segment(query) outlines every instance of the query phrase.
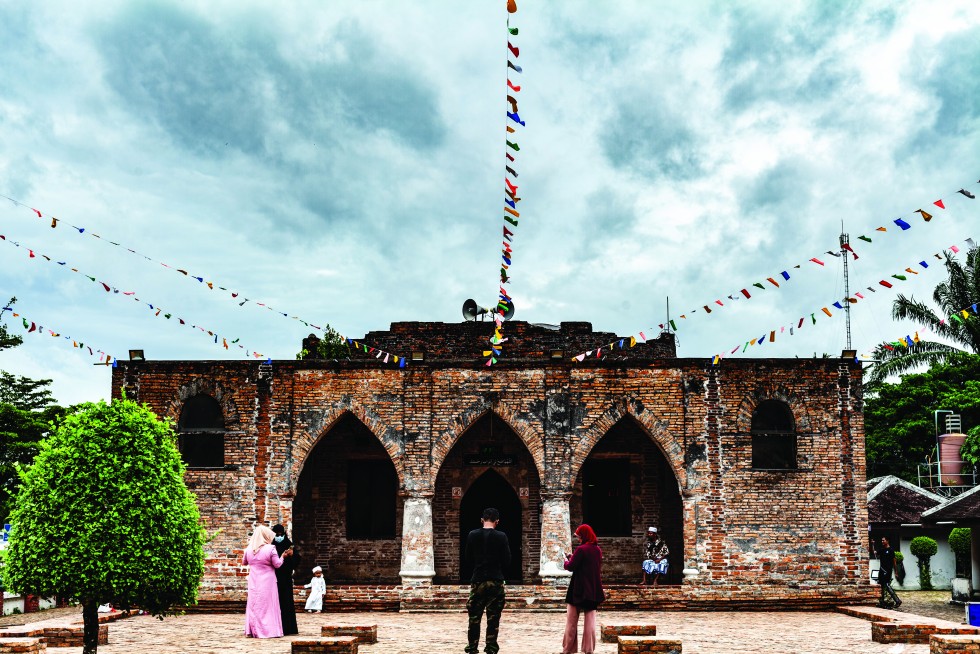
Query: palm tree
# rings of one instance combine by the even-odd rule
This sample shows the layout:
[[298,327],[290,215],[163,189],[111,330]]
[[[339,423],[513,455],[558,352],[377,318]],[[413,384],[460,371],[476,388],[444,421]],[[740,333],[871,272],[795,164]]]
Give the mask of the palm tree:
[[[980,321],[976,307],[980,300],[980,245],[968,251],[965,266],[947,252],[944,264],[950,277],[935,288],[932,298],[942,311],[939,315],[928,305],[901,294],[893,301],[892,316],[895,320],[911,320],[926,327],[933,333],[955,345],[935,341],[919,340],[907,346],[888,346],[881,344],[875,349],[873,363],[865,370],[868,388],[880,384],[890,375],[899,375],[921,366],[929,367],[948,362],[963,353],[980,354]],[[974,310],[965,318],[960,312],[968,307]]]

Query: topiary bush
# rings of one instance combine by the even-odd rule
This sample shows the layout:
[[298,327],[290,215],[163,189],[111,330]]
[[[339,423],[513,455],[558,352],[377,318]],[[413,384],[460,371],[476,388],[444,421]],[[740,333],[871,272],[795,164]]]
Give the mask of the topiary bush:
[[932,590],[930,559],[938,552],[938,544],[934,539],[924,536],[920,536],[913,539],[910,544],[910,551],[918,559],[918,563],[920,587],[923,590]]
[[84,404],[62,421],[53,434],[43,441],[32,466],[24,472],[12,515],[13,529],[4,559],[3,579],[14,592],[44,596],[63,595],[81,602],[84,627],[83,654],[96,654],[98,646],[98,605],[108,602],[123,608],[138,607],[159,616],[175,611],[172,607],[195,603],[204,568],[204,546],[206,536],[194,497],[183,482],[184,469],[171,423],[160,421],[147,407],[124,399],[110,403]]
[[961,578],[969,576],[969,564],[971,549],[972,534],[970,528],[956,528],[951,531],[948,539],[950,547],[955,556],[956,564],[956,575]]
[[904,585],[904,580],[906,576],[906,573],[904,565],[904,556],[901,552],[896,550],[895,553],[895,565],[894,576],[899,585]]

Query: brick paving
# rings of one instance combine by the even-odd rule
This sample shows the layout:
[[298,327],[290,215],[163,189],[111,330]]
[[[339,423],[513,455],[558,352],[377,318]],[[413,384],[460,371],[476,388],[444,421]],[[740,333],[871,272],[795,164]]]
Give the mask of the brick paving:
[[[731,612],[609,612],[610,619],[619,622],[632,619],[657,624],[659,636],[682,640],[685,654],[737,654],[763,652],[785,654],[835,653],[928,654],[928,645],[904,646],[872,643],[870,622],[834,613],[802,612]],[[195,614],[158,620],[148,616],[132,617],[110,624],[109,644],[98,648],[103,654],[289,654],[291,638],[256,640],[242,636],[242,614]],[[338,614],[299,614],[300,635],[292,638],[319,636],[322,624],[378,624],[378,640],[376,645],[361,645],[359,651],[365,654],[461,653],[465,644],[465,615],[461,613],[342,613]],[[558,613],[505,612],[501,622],[500,639],[501,653],[550,654],[559,652],[565,615]],[[598,643],[597,654],[616,653],[616,644]],[[81,654],[81,647],[52,650],[66,654]]]

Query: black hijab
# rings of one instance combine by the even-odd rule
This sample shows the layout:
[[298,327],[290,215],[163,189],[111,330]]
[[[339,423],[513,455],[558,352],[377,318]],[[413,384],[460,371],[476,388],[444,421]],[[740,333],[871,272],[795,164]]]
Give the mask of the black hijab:
[[292,541],[289,538],[283,525],[277,524],[271,528],[276,536],[281,536],[284,538],[277,543],[274,539],[272,544],[276,547],[277,553],[280,556],[293,545]]

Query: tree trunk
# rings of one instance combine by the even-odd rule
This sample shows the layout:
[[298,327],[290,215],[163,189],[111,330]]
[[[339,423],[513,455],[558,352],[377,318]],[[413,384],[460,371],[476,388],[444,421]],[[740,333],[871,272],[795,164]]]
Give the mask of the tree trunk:
[[82,602],[84,631],[83,640],[83,649],[82,654],[97,654],[99,629],[98,608],[98,604],[95,600],[87,599]]

